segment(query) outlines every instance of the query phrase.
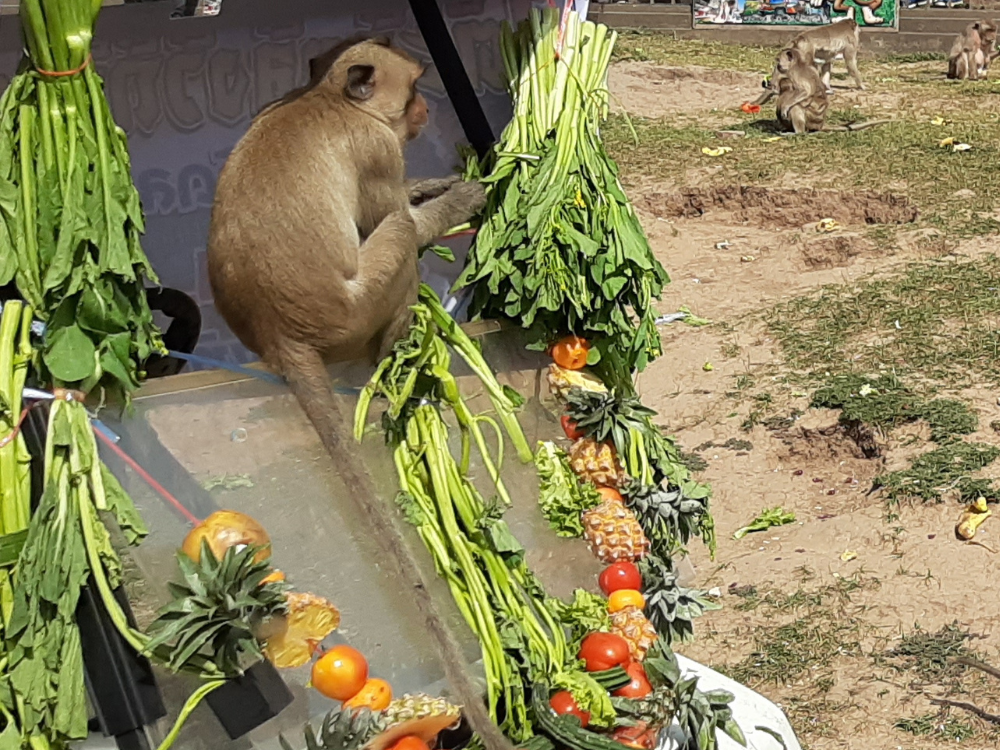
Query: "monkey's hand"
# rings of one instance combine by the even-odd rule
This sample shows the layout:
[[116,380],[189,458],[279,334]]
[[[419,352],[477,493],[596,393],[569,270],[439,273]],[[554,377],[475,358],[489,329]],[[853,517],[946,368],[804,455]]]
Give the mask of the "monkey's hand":
[[409,193],[409,200],[411,205],[418,205],[430,199],[438,197],[446,192],[450,188],[461,180],[460,175],[453,175],[443,178],[434,178],[409,181],[407,185]]
[[450,228],[468,221],[482,210],[486,202],[486,191],[479,182],[473,181],[468,182],[458,181],[440,195],[416,206],[411,206],[410,211],[416,226],[418,245],[422,246],[428,244],[439,237]]

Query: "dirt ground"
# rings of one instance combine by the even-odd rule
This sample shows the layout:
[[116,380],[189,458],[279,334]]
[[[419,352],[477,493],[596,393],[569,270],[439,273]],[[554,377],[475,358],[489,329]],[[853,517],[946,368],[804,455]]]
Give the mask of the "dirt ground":
[[[708,465],[698,477],[712,485],[719,546],[714,562],[699,543],[691,546],[700,588],[717,589],[724,607],[698,621],[696,642],[677,649],[688,656],[736,674],[786,709],[804,745],[814,749],[935,748],[961,741],[964,747],[996,747],[992,725],[959,708],[941,711],[929,699],[945,695],[1000,713],[996,680],[930,671],[911,662],[890,664],[884,655],[914,633],[934,633],[954,623],[976,636],[964,644],[986,661],[1000,665],[1000,631],[994,623],[1000,600],[993,583],[1000,574],[1000,527],[988,521],[979,535],[982,545],[960,543],[953,532],[962,508],[954,502],[889,508],[877,494],[869,494],[872,478],[908,457],[908,430],[892,432],[882,458],[868,460],[838,424],[836,411],[809,409],[807,393],[785,393],[769,413],[779,415],[800,409],[802,417],[740,429],[754,403],[738,394],[740,379],[766,384],[783,372],[782,352],[760,321],[760,313],[778,302],[830,285],[893,272],[906,262],[933,258],[974,258],[997,249],[996,237],[979,237],[944,246],[933,230],[912,223],[918,211],[905,195],[811,189],[809,180],[791,175],[767,187],[704,186],[715,167],[707,158],[703,166],[690,168],[681,184],[666,184],[656,176],[628,172],[626,181],[656,254],[673,277],[659,309],[668,313],[683,305],[717,325],[697,327],[676,323],[663,327],[666,353],[639,378],[642,396],[687,451],[695,451]],[[760,92],[760,74],[632,61],[615,64],[610,80],[615,107],[635,118],[685,118],[722,127],[740,105]],[[988,423],[1000,416],[996,391],[985,385],[965,392],[982,425],[972,439],[998,443]],[[906,93],[841,89],[835,97],[838,108],[859,106],[869,112],[896,107]],[[794,512],[798,522],[733,541],[733,532],[773,505]],[[886,223],[900,226],[891,248],[872,241],[868,228]],[[833,217],[842,227],[830,235],[815,231],[817,221]],[[910,732],[894,726],[910,721]],[[996,96],[983,97],[995,109]]]

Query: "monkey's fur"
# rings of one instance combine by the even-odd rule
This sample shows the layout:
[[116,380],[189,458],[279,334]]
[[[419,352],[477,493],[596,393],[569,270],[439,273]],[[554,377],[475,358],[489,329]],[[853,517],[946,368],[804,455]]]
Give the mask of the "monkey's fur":
[[826,92],[833,93],[830,80],[833,60],[842,55],[849,72],[858,89],[864,89],[857,63],[857,57],[860,46],[860,26],[856,21],[850,19],[827,25],[816,27],[802,32],[791,41],[790,47],[799,51],[808,63],[815,65],[822,76],[822,81]]
[[996,50],[997,34],[997,25],[986,20],[981,20],[969,24],[961,34],[956,37],[949,54],[949,65],[947,75],[948,79],[965,80],[978,80],[985,76],[990,65],[998,54]]
[[352,424],[337,404],[325,364],[367,358],[371,364],[388,353],[396,340],[407,333],[419,283],[418,250],[454,226],[470,219],[486,203],[482,186],[453,179],[406,183],[403,148],[428,122],[427,104],[415,87],[425,68],[381,39],[340,45],[310,64],[311,83],[261,111],[230,156],[218,180],[208,240],[208,270],[217,308],[242,343],[285,376],[369,525],[367,531],[381,546],[391,566],[410,594],[436,647],[446,675],[471,725],[489,750],[513,750],[492,720],[467,668],[459,641],[443,620],[397,524],[395,505],[380,498],[343,426]]

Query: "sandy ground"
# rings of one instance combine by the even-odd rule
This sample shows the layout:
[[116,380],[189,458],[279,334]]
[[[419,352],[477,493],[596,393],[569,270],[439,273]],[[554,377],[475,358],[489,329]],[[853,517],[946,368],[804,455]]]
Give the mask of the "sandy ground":
[[[916,748],[944,746],[944,740],[916,737],[892,728],[898,718],[933,712],[927,697],[943,692],[933,686],[915,685],[876,666],[871,657],[917,626],[932,632],[954,621],[985,637],[974,646],[995,661],[1000,635],[994,621],[1000,598],[989,584],[1000,572],[1000,559],[985,547],[961,544],[952,533],[960,510],[955,504],[902,508],[894,520],[879,497],[867,495],[871,479],[884,465],[866,458],[837,425],[837,413],[811,410],[792,426],[772,430],[759,425],[747,434],[739,429],[748,409],[727,396],[739,374],[765,378],[780,361],[780,354],[751,316],[777,302],[825,284],[851,281],[928,255],[922,232],[903,232],[900,247],[888,256],[859,235],[869,210],[897,218],[907,205],[877,205],[863,198],[851,205],[789,186],[776,186],[765,201],[739,190],[706,193],[679,185],[650,184],[632,175],[630,190],[657,256],[673,277],[660,310],[671,311],[684,304],[701,316],[730,325],[731,331],[674,324],[664,331],[665,356],[650,367],[640,380],[643,401],[656,410],[687,451],[698,447],[709,466],[700,477],[712,485],[720,550],[712,562],[700,544],[691,545],[701,587],[720,589],[724,608],[700,619],[695,643],[679,648],[686,655],[712,665],[737,664],[751,653],[762,628],[810,615],[808,607],[790,613],[763,607],[746,611],[732,591],[750,585],[787,594],[829,586],[853,577],[867,583],[836,609],[835,619],[854,625],[861,650],[835,655],[831,662],[785,684],[751,683],[786,708],[810,748]],[[615,66],[610,80],[616,105],[635,115],[650,117],[736,108],[759,90],[759,77],[732,72],[628,63]],[[732,533],[765,508],[778,505],[795,512],[799,523],[732,541]],[[1000,416],[995,392],[972,393],[983,425]],[[819,235],[809,227],[838,211],[844,229],[835,236]],[[997,249],[994,242],[979,240],[959,246],[955,252],[970,255]],[[1000,548],[999,530],[987,523],[981,540],[994,549]],[[994,746],[984,735],[964,742],[965,747]],[[904,451],[890,446],[885,461],[897,462]],[[860,102],[865,92],[845,91],[843,97]],[[965,698],[991,710],[986,697]],[[975,439],[997,441],[988,428]],[[734,437],[751,445],[722,446]],[[974,724],[979,721],[961,712],[953,715]],[[695,204],[705,212],[681,210]]]

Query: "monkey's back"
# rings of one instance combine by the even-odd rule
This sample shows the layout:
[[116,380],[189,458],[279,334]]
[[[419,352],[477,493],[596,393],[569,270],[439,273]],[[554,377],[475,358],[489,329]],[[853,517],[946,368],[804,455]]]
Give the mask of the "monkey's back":
[[[362,237],[392,211],[406,204],[405,195],[360,194],[367,172],[380,167],[359,161],[356,155],[366,143],[365,151],[393,155],[402,166],[402,155],[388,128],[372,127],[371,117],[361,117],[350,107],[329,106],[321,92],[313,91],[262,112],[234,148],[220,174],[214,199],[207,248],[208,271],[216,306],[240,340],[266,360],[270,332],[277,327],[313,340],[324,335],[336,336],[347,312],[337,306],[348,294],[344,284],[356,273],[358,251]],[[329,300],[328,306],[319,310],[314,300]],[[401,184],[404,176],[392,175]]]

